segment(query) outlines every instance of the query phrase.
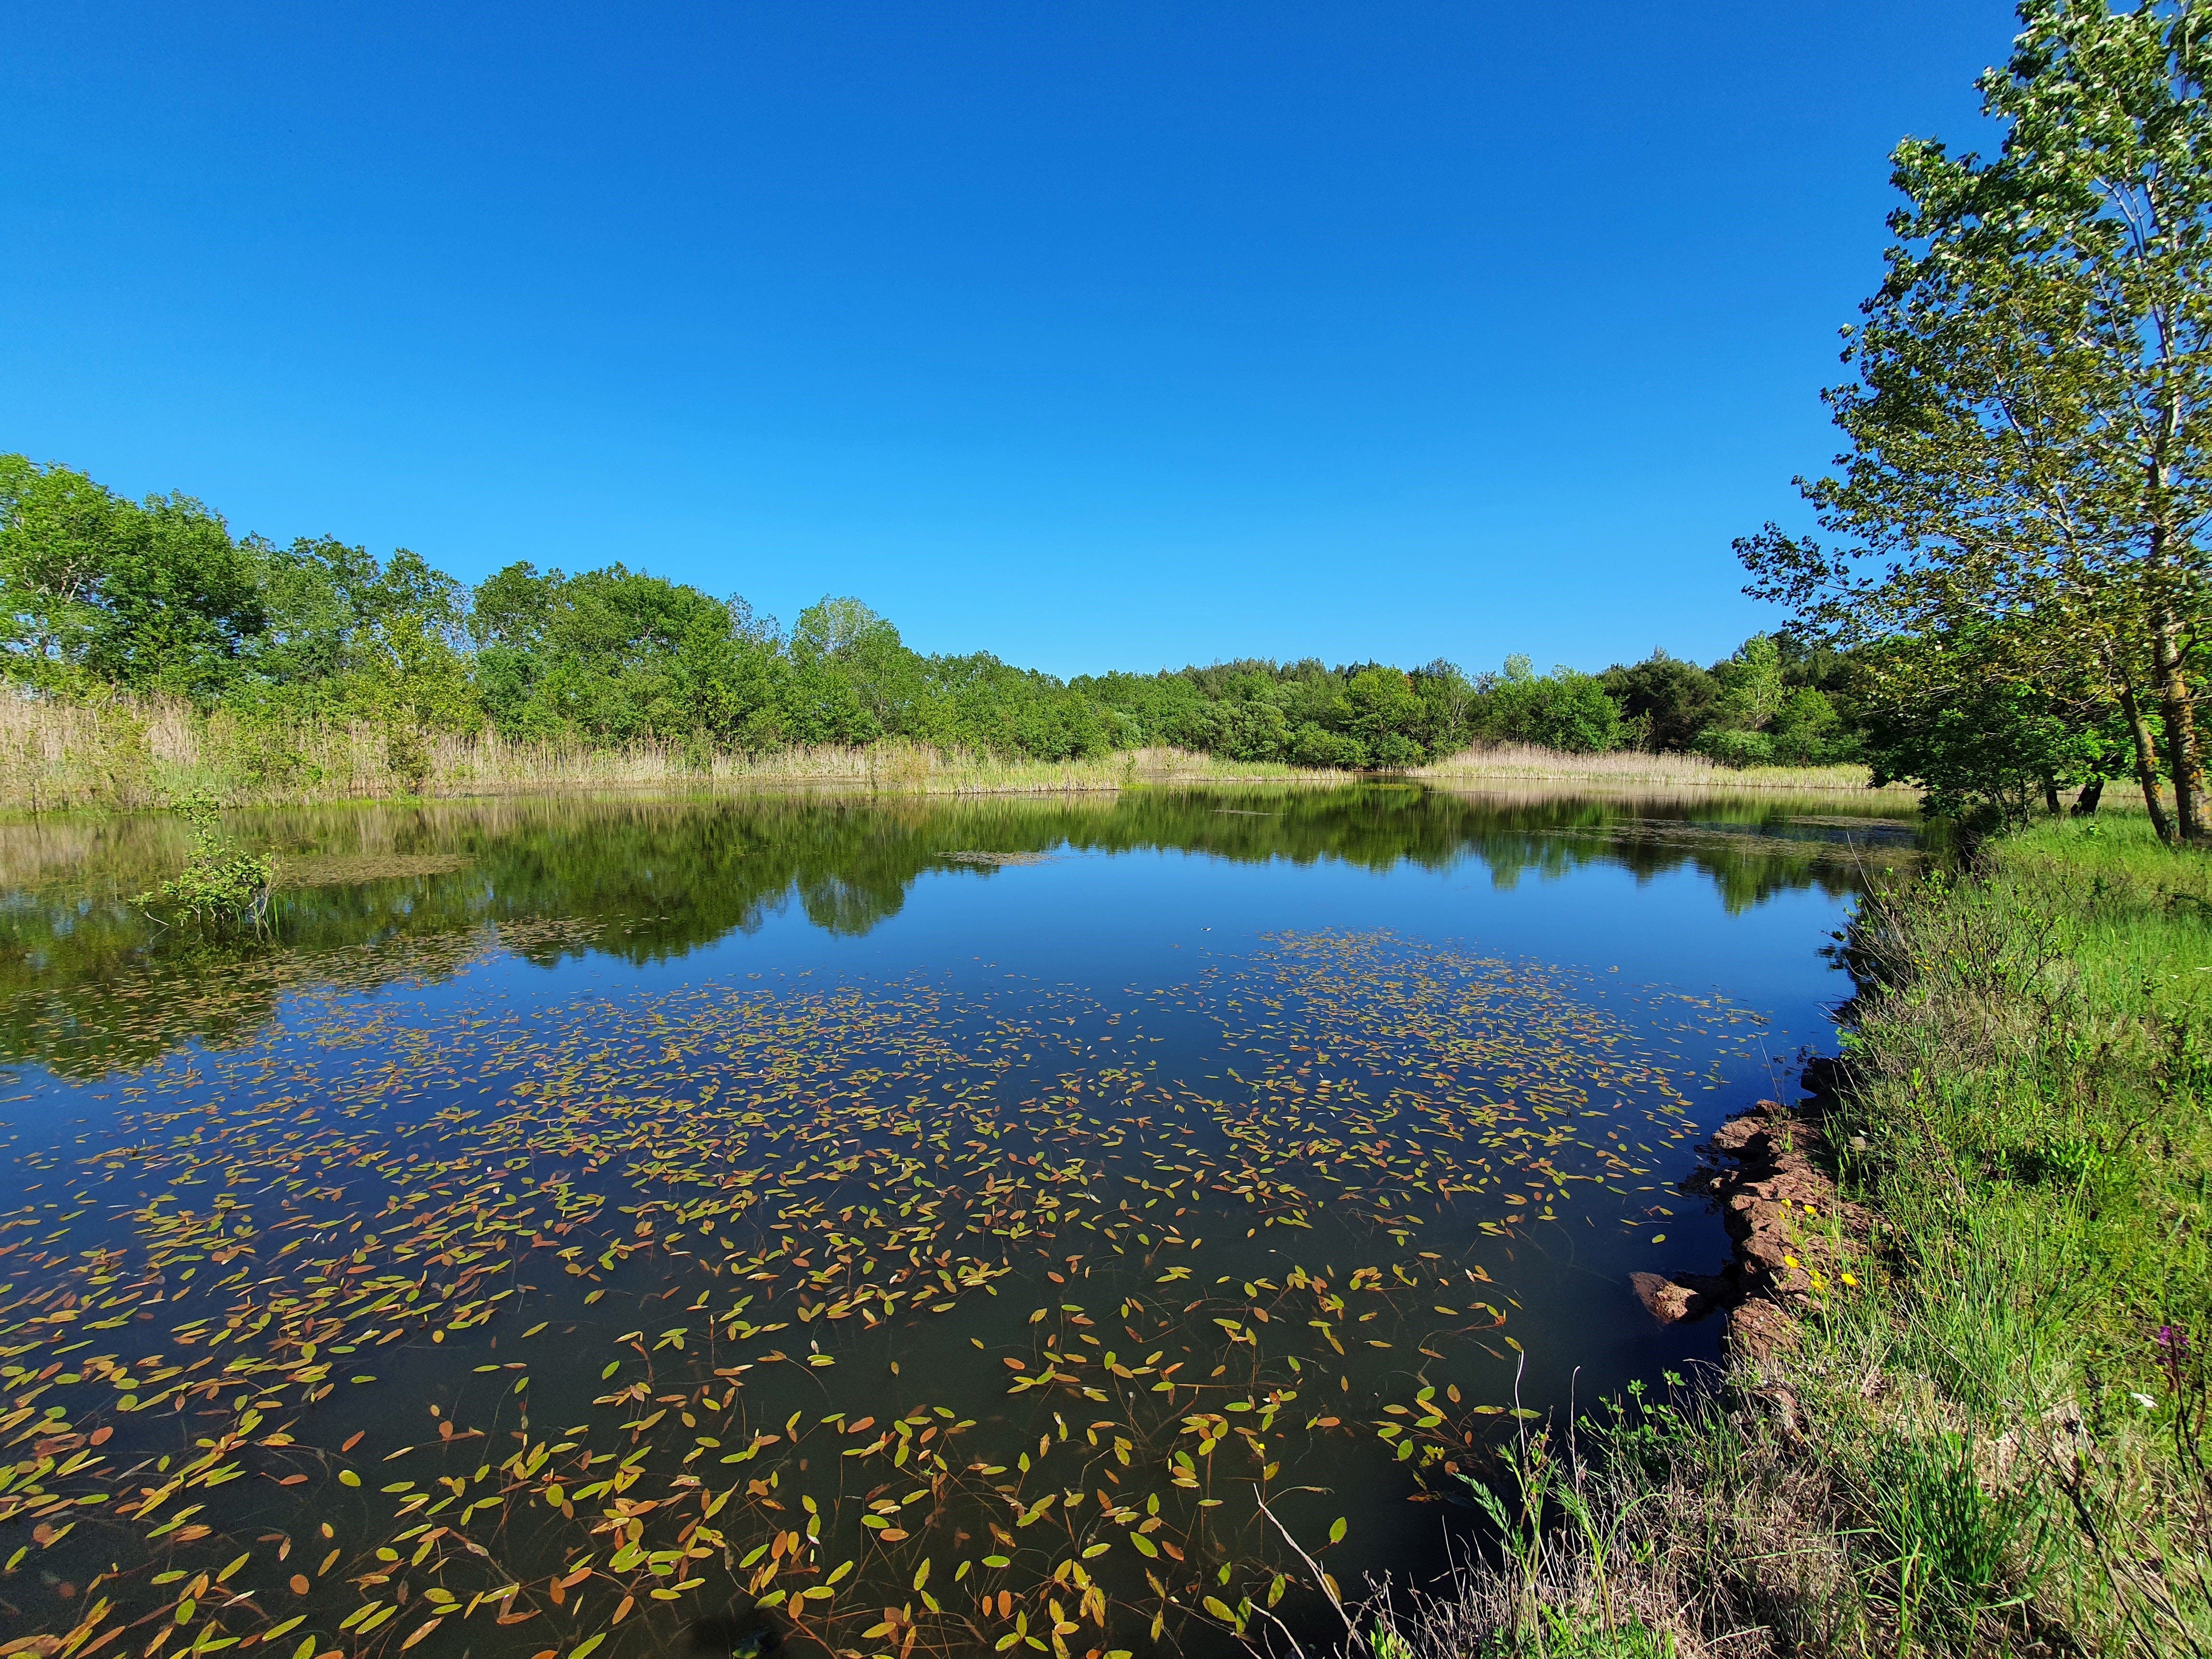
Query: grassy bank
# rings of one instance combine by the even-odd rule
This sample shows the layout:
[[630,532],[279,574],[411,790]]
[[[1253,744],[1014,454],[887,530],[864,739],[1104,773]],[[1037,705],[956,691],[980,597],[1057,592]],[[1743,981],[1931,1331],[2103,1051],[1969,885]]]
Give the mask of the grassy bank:
[[[1753,1358],[1740,1350],[1718,1394],[1627,1401],[1550,1439],[1522,1442],[1497,1476],[1508,1547],[1439,1598],[1397,1598],[1366,1625],[1367,1646],[1382,1654],[2197,1655],[2212,1652],[2212,1479],[2203,1348],[2212,1335],[2212,860],[2160,847],[2140,817],[2047,823],[1985,848],[1971,878],[1927,878],[1867,902],[1849,945],[1862,988],[1847,1025],[1844,1088],[1826,1110],[1842,1203],[1802,1218],[1806,1267],[1767,1287],[1793,1316],[1780,1349]],[[1812,1269],[1814,1260],[1850,1262],[1855,1285]]]
[[[83,704],[0,697],[0,811],[133,810],[203,793],[234,804],[295,804],[413,796],[487,796],[573,789],[823,787],[919,793],[1056,793],[1166,783],[1342,782],[1359,774],[1236,761],[1165,747],[1127,750],[1091,759],[1046,762],[890,742],[865,747],[790,748],[756,757],[693,740],[649,740],[618,745],[507,740],[495,733],[428,733],[366,721],[242,720],[172,702],[119,698]],[[1414,775],[1444,785],[1580,782],[1595,787],[1863,789],[1863,768],[1758,769],[1735,772],[1696,757],[1637,755],[1567,756],[1523,747],[1472,750]]]

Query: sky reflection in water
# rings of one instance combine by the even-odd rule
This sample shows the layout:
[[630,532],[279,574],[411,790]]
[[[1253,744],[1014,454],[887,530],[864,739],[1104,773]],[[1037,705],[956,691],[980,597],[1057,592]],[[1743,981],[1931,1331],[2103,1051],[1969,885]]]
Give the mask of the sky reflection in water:
[[1516,1404],[1542,1410],[1714,1354],[1711,1325],[1655,1329],[1626,1286],[1634,1268],[1715,1267],[1726,1250],[1717,1219],[1672,1190],[1712,1122],[1787,1080],[1843,987],[1819,952],[1865,867],[1913,857],[1911,826],[1818,800],[1480,799],[1386,787],[945,803],[778,799],[460,804],[240,815],[233,832],[277,846],[291,874],[281,948],[216,948],[150,931],[125,902],[182,854],[167,820],[1,827],[0,1035],[18,1062],[0,1190],[0,1346],[12,1473],[0,1478],[0,1638],[131,1624],[130,1650],[250,1638],[303,1652],[658,1653],[685,1629],[738,1638],[751,1620],[846,1651],[1133,1649],[1156,1638],[1210,1652],[1267,1606],[1296,1626],[1324,1616],[1317,1586],[1256,1512],[1255,1488],[1339,1580],[1437,1564],[1458,1469],[1479,1468]]

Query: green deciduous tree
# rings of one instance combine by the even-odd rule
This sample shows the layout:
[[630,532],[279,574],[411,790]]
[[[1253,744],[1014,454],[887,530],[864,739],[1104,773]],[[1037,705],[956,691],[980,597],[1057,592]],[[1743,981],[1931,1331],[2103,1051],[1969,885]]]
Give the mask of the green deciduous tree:
[[1559,665],[1548,676],[1536,676],[1528,658],[1518,654],[1507,659],[1503,673],[1481,693],[1476,719],[1483,734],[1496,740],[1535,744],[1572,752],[1602,752],[1620,747],[1626,732],[1620,708],[1606,692],[1599,678]]
[[467,629],[476,643],[476,684],[483,705],[500,728],[520,736],[542,738],[570,733],[616,741],[701,735],[732,741],[781,741],[780,713],[788,673],[770,627],[758,623],[747,607],[617,564],[574,576],[520,562],[496,573],[475,590]]
[[1999,623],[1894,638],[1868,649],[1861,664],[1868,755],[1877,782],[1911,778],[1923,786],[1932,809],[1948,817],[2018,821],[2039,800],[2055,813],[2061,787],[2094,786],[2123,761],[2127,737],[2097,678],[2054,662],[2045,677],[2024,672],[2015,653],[2034,642],[2031,633]]
[[137,691],[205,696],[233,682],[246,647],[265,623],[252,562],[233,541],[221,517],[182,495],[155,495],[138,504],[116,495],[80,472],[0,455],[0,621],[8,675],[45,690],[79,690],[111,684]]
[[1371,665],[1352,675],[1344,694],[1348,708],[1346,724],[1352,734],[1359,739],[1371,762],[1380,767],[1403,767],[1419,764],[1426,756],[1419,733],[1428,712],[1408,675],[1396,669]]
[[1806,680],[1804,662],[1785,655],[1783,640],[1762,634],[1747,641],[1729,659],[1715,665],[1705,678],[1711,690],[1702,725],[1690,747],[1730,765],[1775,764],[1795,765],[1823,764],[1858,758],[1858,738],[1845,729],[1841,716],[1827,694]]
[[2027,0],[2011,61],[1981,81],[1984,111],[2005,132],[1997,156],[1953,155],[1934,141],[1908,140],[1894,152],[1894,180],[1907,202],[1894,216],[1887,279],[1848,340],[1856,380],[1827,395],[1849,446],[1835,474],[1804,486],[1832,544],[1765,532],[1739,544],[1757,594],[1792,604],[1804,619],[1850,641],[1961,635],[1994,624],[2039,645],[1995,658],[1991,670],[2064,654],[2121,707],[2150,806],[2161,759],[2174,791],[2173,835],[2194,841],[2205,832],[2189,658],[2207,600],[2203,535],[2212,503],[2212,110],[2205,100],[2207,8],[2194,3],[2111,9],[2104,0]]

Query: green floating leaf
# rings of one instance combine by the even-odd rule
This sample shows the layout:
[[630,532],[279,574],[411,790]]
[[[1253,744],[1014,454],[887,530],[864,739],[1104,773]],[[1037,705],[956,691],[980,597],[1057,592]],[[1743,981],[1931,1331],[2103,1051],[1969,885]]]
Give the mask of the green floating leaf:
[[[549,1314],[586,1287],[566,1282],[628,1272],[615,1289],[638,1305],[654,1310],[670,1296],[694,1329],[712,1332],[698,1340],[672,1327],[647,1370],[654,1373],[592,1401],[594,1419],[558,1433],[515,1421],[515,1407],[497,1401],[481,1430],[444,1420],[440,1443],[398,1449],[446,1461],[422,1478],[440,1486],[394,1483],[395,1535],[377,1553],[394,1578],[472,1566],[451,1552],[465,1540],[457,1530],[504,1504],[537,1516],[548,1562],[564,1559],[570,1587],[589,1573],[592,1557],[577,1555],[596,1517],[586,1507],[629,1492],[641,1523],[637,1539],[611,1538],[613,1572],[651,1569],[653,1577],[615,1591],[623,1620],[647,1598],[677,1601],[704,1581],[684,1577],[722,1536],[702,1538],[696,1557],[676,1545],[685,1505],[696,1526],[719,1520],[750,1574],[779,1540],[776,1561],[788,1576],[817,1573],[857,1507],[854,1493],[803,1498],[809,1517],[761,1512],[793,1497],[795,1418],[772,1434],[775,1420],[738,1404],[740,1389],[762,1388],[754,1366],[798,1364],[817,1369],[857,1357],[838,1337],[884,1324],[892,1351],[922,1310],[969,1310],[970,1291],[1047,1304],[1024,1333],[1043,1352],[1024,1354],[1026,1376],[1063,1405],[1079,1395],[1105,1404],[1105,1372],[1129,1400],[1141,1387],[1173,1395],[1178,1389],[1207,1429],[1171,1452],[1164,1474],[1149,1437],[1150,1414],[1109,1406],[1111,1415],[1072,1426],[1058,1413],[1056,1443],[1019,1437],[995,1423],[948,1459],[954,1437],[975,1428],[944,1407],[941,1437],[928,1444],[921,1435],[927,1413],[893,1419],[886,1408],[902,1402],[858,1392],[815,1431],[870,1468],[877,1456],[907,1472],[916,1490],[902,1498],[875,1498],[862,1522],[896,1545],[908,1537],[896,1513],[936,1492],[939,1500],[997,1508],[981,1488],[1018,1461],[1024,1470],[1058,1468],[1085,1455],[1062,1444],[1087,1432],[1102,1459],[1111,1453],[1132,1483],[1119,1502],[1158,1514],[1163,1480],[1207,1507],[1195,1459],[1247,1438],[1271,1480],[1288,1461],[1261,1439],[1295,1395],[1279,1389],[1262,1396],[1247,1372],[1262,1344],[1312,1344],[1314,1358],[1324,1339],[1356,1389],[1375,1381],[1364,1365],[1392,1342],[1356,1335],[1365,1315],[1384,1319],[1376,1337],[1415,1340],[1426,1307],[1460,1318],[1436,1297],[1465,1298],[1459,1263],[1438,1252],[1326,1275],[1250,1257],[1220,1263],[1241,1268],[1209,1286],[1187,1266],[1164,1268],[1158,1252],[1179,1245],[1194,1253],[1205,1243],[1176,1230],[1215,1206],[1254,1206],[1245,1238],[1259,1228],[1311,1226],[1324,1206],[1376,1241],[1415,1236],[1403,1206],[1435,1198],[1438,1219],[1456,1206],[1486,1237],[1506,1233],[1505,1203],[1548,1211],[1567,1195],[1532,1172],[1513,1184],[1526,1190],[1501,1193],[1500,1168],[1526,1165],[1534,1153],[1520,1144],[1546,1111],[1589,1104],[1594,1079],[1642,1071],[1651,1080],[1642,1055],[1612,1067],[1592,1047],[1612,1036],[1553,991],[1438,957],[1402,973],[1402,948],[1347,935],[1285,936],[1279,959],[1247,967],[1229,994],[1294,994],[1297,1010],[1254,1026],[1229,1018],[1237,1066],[1224,1070],[1244,1093],[1230,1101],[1195,1079],[1144,1076],[1151,1068],[1091,1060],[1088,1036],[1076,1041],[1047,1000],[1020,1008],[997,1030],[957,1034],[975,1045],[956,1061],[936,1048],[954,1028],[932,992],[899,997],[853,988],[827,998],[809,990],[714,1002],[725,987],[703,992],[690,1013],[672,997],[642,998],[643,1018],[606,1004],[574,1019],[538,1012],[512,1027],[512,1052],[540,1071],[483,1117],[458,1107],[394,1122],[394,1103],[418,1098],[426,1085],[464,1083],[481,1068],[426,1056],[462,1055],[380,1012],[370,1027],[335,1013],[318,1036],[333,1053],[354,1044],[368,1060],[352,1076],[340,1065],[301,1116],[297,1102],[264,1098],[280,1086],[230,1090],[216,1121],[226,1131],[250,1114],[290,1111],[306,1126],[318,1111],[348,1116],[318,1150],[313,1129],[207,1144],[206,1119],[179,1115],[173,1140],[152,1133],[167,1118],[149,1115],[126,1132],[151,1137],[152,1160],[133,1172],[173,1188],[133,1214],[156,1270],[173,1294],[191,1278],[172,1265],[213,1259],[229,1272],[240,1238],[252,1236],[246,1199],[197,1213],[162,1207],[211,1180],[249,1194],[239,1165],[322,1198],[313,1218],[289,1215],[279,1225],[301,1231],[210,1287],[206,1278],[190,1285],[209,1315],[177,1327],[180,1346],[225,1347],[216,1389],[172,1369],[139,1381],[149,1409],[224,1398],[237,1427],[238,1462],[210,1460],[187,1486],[287,1473],[295,1404],[313,1407],[328,1395],[336,1358],[376,1341],[442,1340],[450,1371],[509,1298],[526,1294],[518,1285],[485,1295],[502,1277],[513,1283],[516,1247],[548,1249],[566,1273],[545,1293]],[[918,1604],[889,1622],[896,1646],[907,1621],[965,1617],[930,1598],[926,1559],[908,1575],[888,1554],[844,1563],[827,1577],[797,1590],[764,1573],[757,1593],[796,1617],[830,1599],[830,1585],[853,1603],[902,1601],[899,1581],[909,1576]],[[131,1314],[122,1300],[101,1301],[119,1274],[112,1260],[86,1253],[90,1265],[54,1270],[90,1279],[99,1292],[72,1297],[52,1321],[48,1354],[56,1360],[83,1331],[119,1328]],[[1534,1119],[1512,1101],[1473,1100],[1451,1058],[1476,1041],[1540,1103]],[[1003,1073],[1067,1044],[1081,1069],[1022,1103],[999,1094]],[[1073,1304],[1048,1298],[1088,1292],[1121,1317],[1139,1348],[1109,1351],[1120,1339],[1102,1320],[1092,1355],[1054,1311],[1091,1323]],[[409,1186],[398,1207],[365,1213],[346,1208],[343,1181],[360,1169]],[[765,1490],[739,1481],[719,1496],[702,1488],[692,1466],[726,1439],[721,1462],[755,1462]],[[408,1646],[461,1607],[442,1586],[422,1585]],[[105,1401],[131,1369],[56,1370],[55,1399],[83,1385]],[[372,1602],[353,1621],[374,1646],[404,1634],[398,1607]],[[333,1538],[320,1567],[307,1566],[333,1595],[343,1579],[325,1577],[374,1538]],[[1152,1214],[1115,1216],[1091,1188],[1125,1177],[1140,1189],[1132,1199]],[[1188,1370],[1140,1350],[1197,1338],[1214,1346]],[[769,1334],[804,1322],[818,1340],[797,1354],[761,1352]],[[576,1382],[588,1371],[588,1349],[565,1341],[550,1351]],[[1034,1617],[1042,1567],[1003,1583]],[[1172,1534],[1124,1534],[1148,1562],[1173,1551]],[[1252,1601],[1206,1597],[1206,1612],[1224,1624],[1249,1617]],[[769,1241],[748,1252],[726,1242],[774,1216]],[[278,1593],[234,1562],[240,1583],[265,1607]],[[153,1083],[187,1103],[238,1079],[210,1085]],[[1409,1111],[1394,1103],[1377,1116],[1362,1091],[1398,1101],[1402,1084],[1418,1103]],[[1043,1648],[1044,1632],[1023,1624],[1003,1646]],[[313,1486],[282,1499],[315,1525]],[[1091,1091],[1138,1103],[1089,1115]],[[708,1343],[745,1344],[714,1368],[700,1352]],[[521,1586],[481,1593],[504,1617]],[[1203,993],[1174,993],[1167,1000],[1184,1012],[1203,1007]],[[1226,1351],[1237,1363],[1227,1384],[1207,1369]],[[1079,1558],[1096,1561],[1111,1550],[1110,1534],[1080,1548]],[[1023,1495],[1022,1524],[1044,1518],[1035,1492]],[[1619,1174],[1630,1146],[1594,1149]],[[568,1659],[584,1659],[605,1643],[605,1634],[578,1642]],[[159,1523],[176,1529],[198,1510],[162,1511]],[[1379,1463],[1381,1442],[1358,1440],[1356,1455]],[[943,1647],[950,1624],[931,1627],[922,1645]],[[303,1620],[296,1614],[262,1638],[287,1637]],[[1012,1567],[1011,1549],[981,1564],[996,1571]],[[1194,1281],[1146,1306],[1154,1286]],[[200,1645],[211,1651],[228,1639],[208,1626]],[[576,1513],[555,1521],[545,1513],[572,1499]],[[1347,1536],[1341,1516],[1328,1529],[1330,1545]],[[365,1467],[387,1449],[374,1443],[361,1454]],[[492,1376],[518,1365],[486,1363],[475,1370]],[[1227,1431],[1231,1420],[1261,1431],[1247,1437]],[[1024,1147],[1018,1156],[997,1145],[1008,1133]],[[976,1563],[963,1558],[951,1576],[964,1580]],[[623,1369],[614,1359],[599,1374],[604,1384]],[[1096,1637],[1127,1638],[1103,1620]],[[74,1432],[57,1407],[52,1430]],[[0,1284],[0,1316],[16,1316]],[[1216,1254],[1237,1249],[1233,1224]],[[586,1176],[601,1188],[581,1203]],[[1009,1278],[1036,1251],[1032,1272]],[[362,1434],[334,1449],[350,1456]],[[343,1470],[341,1482],[354,1488],[363,1478]],[[112,1325],[90,1315],[123,1310]],[[586,1305],[611,1292],[594,1284]],[[1395,1455],[1407,1459],[1413,1447],[1401,1440]],[[185,1543],[209,1537],[204,1522]],[[1441,1426],[1433,1413],[1417,1429]],[[696,1085],[709,1071],[714,1092]]]

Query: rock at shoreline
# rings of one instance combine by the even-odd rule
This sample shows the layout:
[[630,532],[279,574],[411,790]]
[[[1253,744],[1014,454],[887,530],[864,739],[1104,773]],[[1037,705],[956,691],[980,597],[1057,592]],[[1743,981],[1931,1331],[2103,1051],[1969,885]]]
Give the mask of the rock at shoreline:
[[1696,1319],[1718,1308],[1729,1310],[1728,1346],[1755,1364],[1796,1340],[1795,1308],[1815,1305],[1844,1288],[1869,1236],[1869,1218],[1859,1206],[1841,1201],[1826,1169],[1828,1148],[1820,1123],[1768,1100],[1723,1125],[1701,1150],[1720,1166],[1693,1178],[1692,1187],[1714,1197],[1735,1248],[1735,1259],[1723,1274],[1635,1273],[1631,1285],[1647,1310],[1662,1323]]
[[1698,1318],[1717,1308],[1725,1308],[1738,1299],[1740,1293],[1734,1280],[1724,1275],[1705,1275],[1684,1273],[1668,1277],[1647,1272],[1632,1273],[1631,1285],[1649,1311],[1662,1324]]

